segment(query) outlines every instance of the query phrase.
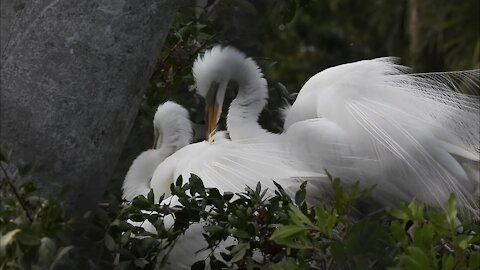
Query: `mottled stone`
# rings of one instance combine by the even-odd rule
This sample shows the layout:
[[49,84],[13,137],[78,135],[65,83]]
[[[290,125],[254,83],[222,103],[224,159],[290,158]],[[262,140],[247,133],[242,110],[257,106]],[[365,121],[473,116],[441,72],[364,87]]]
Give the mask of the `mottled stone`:
[[38,168],[32,177],[39,180],[44,190],[49,190],[52,184],[57,185],[70,184],[72,188],[70,195],[70,209],[79,214],[92,207],[100,198],[113,171],[138,110],[142,96],[152,72],[164,40],[179,3],[177,0],[78,0],[74,1],[44,0],[31,1],[25,0],[1,0],[1,77],[0,112],[0,141],[13,151],[13,159],[36,164]]

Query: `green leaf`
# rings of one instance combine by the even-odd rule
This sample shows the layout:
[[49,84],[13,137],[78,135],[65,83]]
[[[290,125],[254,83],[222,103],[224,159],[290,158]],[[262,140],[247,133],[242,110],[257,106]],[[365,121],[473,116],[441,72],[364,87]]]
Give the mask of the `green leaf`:
[[471,253],[470,257],[468,261],[469,269],[480,269],[480,253],[478,252],[474,253]]
[[405,254],[400,256],[400,261],[406,268],[413,269],[435,269],[434,265],[436,264],[433,262],[434,258],[431,258],[425,251],[418,247],[412,246],[408,246]]
[[149,204],[154,204],[155,202],[154,197],[154,193],[153,189],[150,189],[150,190],[147,196],[147,200]]
[[223,196],[224,200],[224,201],[228,202],[229,201],[233,198],[234,194],[231,192],[224,192]]
[[337,214],[335,208],[332,213],[327,212],[325,209],[321,208],[315,208],[315,212],[317,221],[316,224],[320,231],[330,236],[335,225],[337,221]]
[[390,226],[390,231],[395,239],[396,240],[405,245],[407,242],[407,235],[405,229],[405,222],[393,221],[392,222]]
[[459,236],[455,238],[454,242],[460,249],[465,250],[468,246],[473,237],[473,235],[459,235]]
[[271,236],[270,239],[276,243],[280,245],[286,246],[292,248],[299,249],[303,249],[312,248],[312,244],[310,240],[306,236],[306,227],[297,225],[285,225],[276,229]]
[[175,185],[179,187],[182,187],[183,183],[183,179],[181,174],[177,179]]
[[213,233],[221,231],[225,228],[224,227],[216,225],[210,225],[212,226],[208,226],[204,227],[204,230],[207,232]]
[[307,229],[305,227],[296,225],[285,225],[276,229],[273,233],[270,238],[273,242],[278,240],[287,238],[292,236],[301,232],[303,232]]
[[452,255],[444,255],[442,258],[442,270],[453,270],[455,265],[454,259]]
[[306,195],[306,186],[307,182],[306,181],[302,183],[299,190],[296,192],[295,197],[295,201],[296,205],[300,205],[301,204],[305,201]]
[[206,195],[205,188],[202,181],[197,175],[193,174],[191,174],[191,176],[189,180],[190,192],[191,196],[195,196],[196,192],[197,193],[201,195],[204,196]]
[[416,229],[414,233],[413,240],[414,245],[423,249],[424,250],[429,250],[432,248],[433,244],[434,233],[435,233],[432,225],[430,224],[425,224],[425,225]]
[[231,253],[233,256],[230,262],[234,263],[240,260],[245,256],[246,252],[250,247],[249,243],[240,243],[232,249]]
[[313,224],[310,220],[305,214],[301,212],[301,210],[296,207],[292,205],[289,205],[289,209],[288,211],[290,219],[292,222],[298,225],[306,224],[307,225],[313,226]]
[[205,262],[203,259],[202,261],[198,261],[194,263],[191,267],[191,270],[204,270],[205,268]]
[[446,212],[446,217],[448,222],[453,225],[454,223],[454,221],[457,215],[456,198],[454,194],[452,193],[449,198],[445,206]]
[[105,233],[105,245],[108,250],[113,251],[115,250],[115,242],[113,238],[107,233],[106,235]]
[[29,231],[23,230],[16,236],[16,240],[22,244],[25,245],[32,246],[36,246],[41,244],[40,240],[33,232]]
[[130,240],[131,232],[132,231],[128,231],[122,234],[120,243],[123,245],[125,245]]
[[213,199],[221,199],[223,198],[221,194],[217,188],[208,188],[207,191],[208,189],[209,197],[211,197]]
[[159,244],[158,240],[152,237],[146,237],[142,239],[141,238],[140,246],[142,249],[147,250],[151,249],[158,245],[160,245]]
[[11,231],[10,231],[4,235],[0,238],[0,257],[2,257],[5,253],[6,255],[6,250],[7,248],[15,239],[16,234],[20,233],[22,231],[19,229],[15,229]]
[[132,206],[142,209],[149,209],[151,205],[145,196],[141,195],[140,195],[136,197],[132,200]]
[[57,249],[55,244],[53,240],[48,237],[44,237],[41,239],[41,243],[38,252],[39,261],[42,266],[45,267],[51,263],[54,260]]
[[234,229],[230,229],[229,231],[234,237],[241,238],[245,239],[250,238],[250,234],[244,230],[243,230],[236,228],[232,228]]
[[405,211],[405,209],[400,208],[396,208],[388,211],[390,215],[398,219],[403,220],[410,220],[409,213]]

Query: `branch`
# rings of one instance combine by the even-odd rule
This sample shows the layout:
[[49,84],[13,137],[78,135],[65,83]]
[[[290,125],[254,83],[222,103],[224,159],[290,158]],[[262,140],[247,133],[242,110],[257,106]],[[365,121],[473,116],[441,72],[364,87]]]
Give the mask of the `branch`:
[[26,215],[30,222],[33,222],[33,218],[32,218],[25,202],[18,192],[15,186],[10,179],[8,174],[0,162],[0,167],[3,172],[3,173],[5,176],[5,180],[6,182],[10,187],[14,194],[14,195],[20,204],[23,210],[25,211]]

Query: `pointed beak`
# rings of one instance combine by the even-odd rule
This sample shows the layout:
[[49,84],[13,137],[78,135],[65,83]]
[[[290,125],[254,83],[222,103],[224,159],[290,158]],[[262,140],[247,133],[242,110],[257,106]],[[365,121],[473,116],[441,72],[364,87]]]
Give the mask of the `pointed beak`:
[[216,82],[212,82],[212,83],[205,99],[205,109],[207,120],[207,132],[206,136],[208,141],[210,141],[216,131],[218,118],[219,118],[219,113],[221,108],[217,101],[217,93],[218,95],[220,85]]
[[216,131],[217,125],[217,117],[219,106],[216,102],[212,105],[207,105],[206,107],[207,121],[207,138],[209,142],[211,138],[212,138]]

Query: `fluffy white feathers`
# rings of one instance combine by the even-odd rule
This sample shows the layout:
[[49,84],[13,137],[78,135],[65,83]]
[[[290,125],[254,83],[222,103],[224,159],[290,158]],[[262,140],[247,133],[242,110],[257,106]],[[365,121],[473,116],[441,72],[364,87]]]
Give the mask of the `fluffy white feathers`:
[[130,200],[139,195],[146,195],[150,189],[150,181],[153,174],[158,165],[166,158],[191,142],[192,138],[192,129],[187,110],[178,104],[170,101],[158,106],[153,122],[155,131],[158,135],[157,149],[151,149],[142,153],[135,159],[125,177],[123,185],[123,197]]
[[199,55],[195,61],[192,70],[198,94],[204,97],[206,96],[212,82],[217,82],[235,80],[233,81],[241,82],[245,81],[250,83],[259,81],[264,85],[252,86],[254,90],[261,88],[266,87],[266,82],[263,78],[263,75],[257,64],[243,53],[232,47],[228,46],[224,47],[218,45],[210,49],[205,51],[203,55]]
[[479,132],[480,126],[478,98],[457,93],[459,86],[478,89],[479,71],[426,74],[405,74],[406,68],[395,64],[392,58],[380,58],[380,59],[361,61],[334,67],[321,72],[311,78],[301,90],[287,117],[285,125],[289,150],[293,156],[302,160],[306,166],[315,171],[327,169],[347,182],[357,180],[364,184],[377,184],[375,195],[384,202],[392,202],[398,200],[408,200],[415,197],[430,205],[441,206],[452,192],[456,194],[462,206],[474,212],[478,210],[477,202],[471,193],[475,181],[467,177],[465,171],[452,154],[473,160],[479,160]]

